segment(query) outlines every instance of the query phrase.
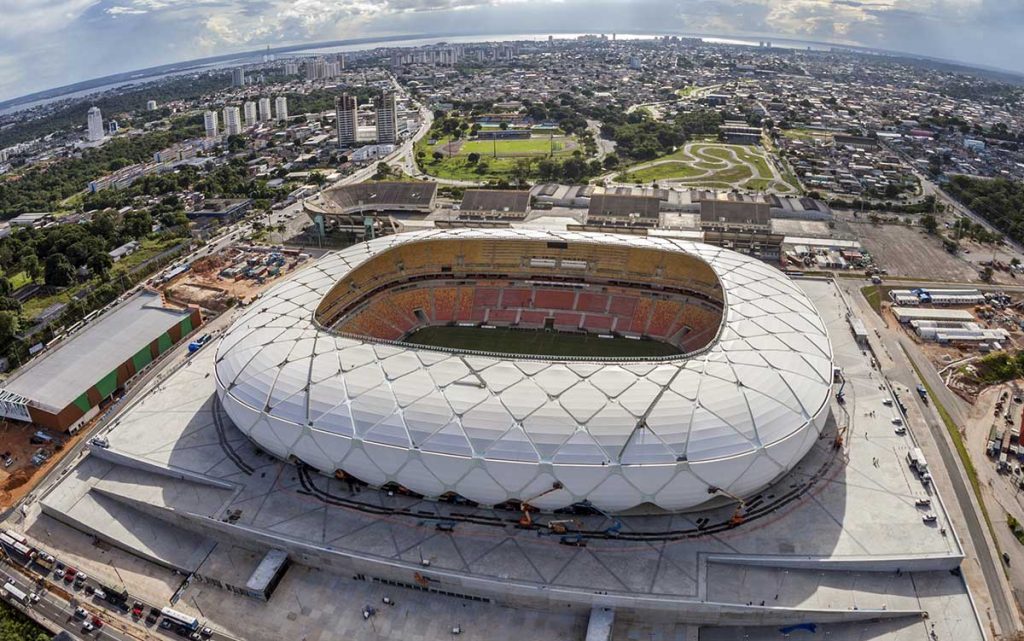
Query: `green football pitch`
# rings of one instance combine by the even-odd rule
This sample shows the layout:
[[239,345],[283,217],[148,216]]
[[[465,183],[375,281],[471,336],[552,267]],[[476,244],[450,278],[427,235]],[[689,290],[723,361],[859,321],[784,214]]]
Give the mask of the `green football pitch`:
[[602,358],[623,357],[637,358],[675,355],[683,352],[671,345],[651,340],[636,340],[618,337],[614,338],[601,338],[595,335],[563,333],[549,330],[516,330],[504,328],[489,329],[476,327],[444,326],[422,328],[405,339],[406,343],[455,349],[484,351],[524,355],[573,356]]

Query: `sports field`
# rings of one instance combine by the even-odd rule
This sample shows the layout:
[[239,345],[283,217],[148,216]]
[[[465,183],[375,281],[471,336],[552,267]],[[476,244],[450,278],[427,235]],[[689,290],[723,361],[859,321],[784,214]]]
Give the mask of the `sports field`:
[[484,156],[492,156],[495,152],[499,157],[508,156],[528,156],[545,155],[552,151],[557,154],[565,148],[567,139],[563,136],[557,136],[552,139],[546,136],[517,140],[478,140],[463,142],[459,151],[459,155],[467,155],[474,152]]
[[[508,140],[451,140],[447,138],[435,139],[432,145],[428,139],[422,139],[414,146],[421,171],[430,175],[445,179],[476,181],[492,179],[509,178],[517,163],[529,163],[532,170],[540,160],[552,155],[556,158],[568,157],[578,146],[574,137],[563,134],[552,136],[541,134],[528,139]],[[479,160],[470,163],[469,157],[470,153],[479,155]],[[436,152],[443,156],[439,159],[432,157]]]
[[486,329],[477,327],[437,326],[420,329],[404,340],[408,343],[455,349],[485,351],[525,355],[574,356],[603,358],[614,357],[638,357],[667,356],[683,353],[672,345],[651,340],[635,340],[624,338],[601,338],[595,335],[583,334],[570,334],[547,330],[516,330],[504,328]]

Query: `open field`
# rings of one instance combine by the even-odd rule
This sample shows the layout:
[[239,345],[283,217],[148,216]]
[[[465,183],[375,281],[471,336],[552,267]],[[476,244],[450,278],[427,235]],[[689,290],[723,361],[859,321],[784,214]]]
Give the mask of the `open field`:
[[[463,140],[437,139],[433,145],[424,139],[417,142],[415,149],[421,170],[432,176],[444,179],[473,181],[508,178],[518,162],[525,160],[533,164],[551,155],[556,158],[568,156],[578,146],[571,136],[559,135],[552,137],[542,135],[520,140]],[[479,162],[471,163],[468,158],[471,153],[480,154]],[[434,152],[440,152],[445,156],[438,161],[433,158]]]
[[889,276],[957,282],[978,281],[978,270],[967,261],[946,251],[937,237],[928,235],[920,228],[901,225],[874,225],[866,222],[848,222],[848,228],[860,238],[865,250],[869,252],[877,265],[888,270]]
[[603,338],[589,334],[572,334],[540,330],[486,329],[474,327],[440,326],[420,329],[406,339],[408,343],[457,349],[475,350],[530,355],[605,357],[643,357],[672,355],[682,353],[676,347],[652,340],[635,340],[623,338]]
[[781,193],[797,193],[795,181],[791,181],[770,162],[766,151],[758,147],[715,143],[701,143],[691,142],[671,154],[646,162],[635,165],[615,176],[615,180],[633,183],[671,182],[680,186],[707,187],[727,189],[772,190]]

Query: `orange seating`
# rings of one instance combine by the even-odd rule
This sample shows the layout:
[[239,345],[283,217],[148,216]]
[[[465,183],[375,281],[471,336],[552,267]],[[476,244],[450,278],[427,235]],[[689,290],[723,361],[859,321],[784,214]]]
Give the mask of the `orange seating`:
[[637,334],[642,334],[646,332],[654,302],[648,298],[638,298],[629,327],[629,332]]
[[681,311],[681,307],[680,303],[675,301],[657,300],[655,303],[650,322],[647,329],[647,334],[653,337],[660,338],[667,338],[675,320]]
[[435,322],[444,323],[452,321],[455,316],[455,303],[458,293],[458,289],[453,287],[436,287],[432,289],[433,294],[434,318]]
[[473,306],[474,294],[474,288],[468,287],[460,287],[455,316],[455,320],[465,322],[474,320]]

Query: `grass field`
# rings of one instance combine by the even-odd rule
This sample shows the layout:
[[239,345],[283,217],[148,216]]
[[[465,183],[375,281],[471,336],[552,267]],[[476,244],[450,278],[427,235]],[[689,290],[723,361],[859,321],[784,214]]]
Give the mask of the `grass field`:
[[668,179],[676,179],[687,178],[697,176],[703,173],[702,169],[692,167],[685,163],[674,161],[660,164],[644,169],[633,172],[629,172],[621,175],[619,178],[625,182],[631,182],[642,183]]
[[[568,156],[575,147],[573,138],[557,134],[552,141],[549,136],[541,135],[530,139],[489,141],[479,140],[456,142],[450,146],[447,138],[436,139],[433,145],[425,138],[418,141],[414,147],[421,170],[432,176],[444,179],[474,181],[509,178],[517,162],[525,159],[534,165],[548,156],[553,146],[555,159]],[[469,163],[468,156],[472,152],[480,155],[479,163]],[[440,160],[433,160],[433,152],[441,152],[445,156]],[[459,148],[449,156],[449,150]]]
[[468,141],[463,143],[458,155],[467,155],[475,152],[484,157],[492,157],[496,153],[498,157],[507,156],[545,156],[553,149],[556,154],[564,149],[566,145],[566,138],[556,136],[552,141],[546,136],[520,140],[502,140],[496,141],[482,140]]
[[407,343],[456,349],[487,351],[514,354],[533,355],[600,357],[638,357],[667,356],[681,353],[679,349],[668,344],[650,340],[641,341],[623,338],[608,339],[586,334],[570,334],[540,330],[485,329],[474,327],[439,326],[420,329],[406,339]]

